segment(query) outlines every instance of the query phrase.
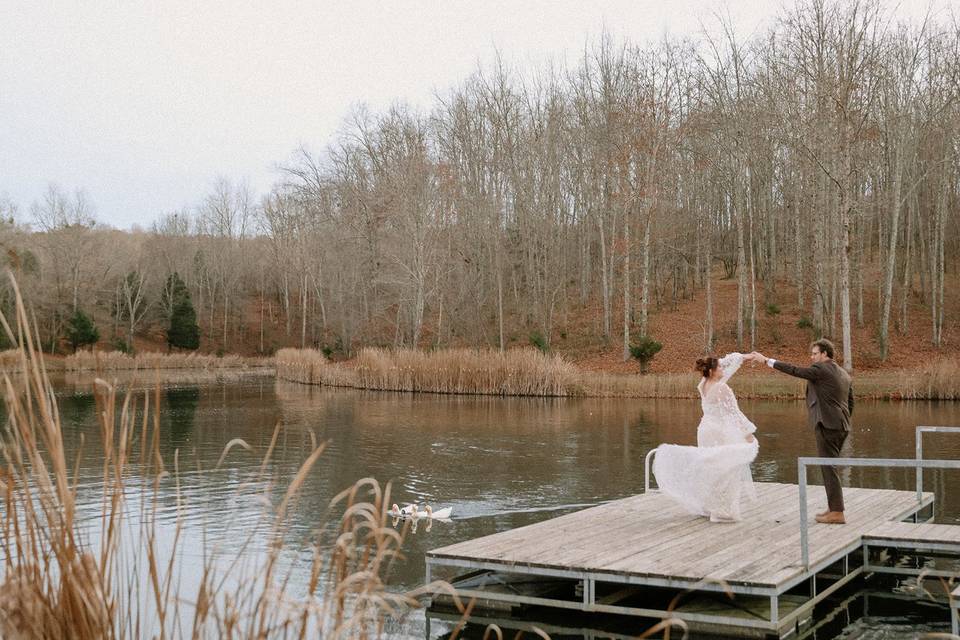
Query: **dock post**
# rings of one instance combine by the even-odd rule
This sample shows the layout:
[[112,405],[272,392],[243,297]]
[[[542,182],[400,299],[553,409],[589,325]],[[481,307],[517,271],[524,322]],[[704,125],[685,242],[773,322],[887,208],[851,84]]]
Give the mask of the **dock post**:
[[[923,496],[923,467],[918,464],[916,468],[916,489],[918,502],[922,502]],[[917,427],[915,435],[915,449],[916,459],[918,462],[923,459],[922,442],[923,427]]]
[[584,610],[588,611],[592,610],[592,607],[595,603],[595,580],[585,576],[582,581],[583,601],[583,606]]
[[806,464],[801,460],[798,466],[799,503],[800,517],[800,530],[801,544],[802,562],[804,569],[809,570],[808,527],[807,518],[807,499],[806,495],[807,481]]
[[960,601],[957,600],[960,598],[960,587],[956,588],[950,596],[951,622],[952,634],[955,636],[960,635]]

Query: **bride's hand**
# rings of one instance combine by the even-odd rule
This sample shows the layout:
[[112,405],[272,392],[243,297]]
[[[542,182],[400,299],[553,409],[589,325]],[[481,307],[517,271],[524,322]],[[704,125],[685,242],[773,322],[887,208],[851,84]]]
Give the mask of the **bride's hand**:
[[745,442],[751,443],[755,441],[755,438],[753,434],[748,434],[745,439],[747,441]]

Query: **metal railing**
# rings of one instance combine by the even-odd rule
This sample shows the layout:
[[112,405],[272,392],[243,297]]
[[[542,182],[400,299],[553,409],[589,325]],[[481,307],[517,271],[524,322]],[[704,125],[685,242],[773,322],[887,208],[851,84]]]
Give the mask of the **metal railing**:
[[960,469],[960,460],[924,460],[922,452],[922,437],[924,433],[960,433],[960,427],[932,426],[916,426],[916,459],[856,458],[805,457],[798,458],[798,473],[800,520],[800,538],[802,562],[805,569],[809,569],[808,513],[806,496],[807,490],[807,466],[828,466],[889,467],[915,468],[916,474],[917,503],[923,503],[923,469],[929,468],[942,469]]
[[[919,461],[923,459],[923,433],[960,433],[960,427],[954,426],[917,426],[915,433],[915,450],[916,454],[915,459]],[[916,488],[918,501],[922,501],[923,485],[923,467],[917,467],[916,478]]]
[[650,490],[650,482],[651,460],[654,455],[657,451],[657,448],[653,448],[647,453],[645,457],[644,482],[644,492],[649,494]]

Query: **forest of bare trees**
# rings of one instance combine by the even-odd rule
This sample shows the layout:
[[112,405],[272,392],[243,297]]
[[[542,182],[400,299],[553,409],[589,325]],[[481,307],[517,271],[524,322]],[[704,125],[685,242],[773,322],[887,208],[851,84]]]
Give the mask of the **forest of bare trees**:
[[875,322],[876,348],[885,359],[892,331],[906,331],[908,301],[919,300],[928,310],[926,335],[936,347],[941,342],[960,252],[960,29],[956,16],[936,15],[923,22],[901,23],[891,5],[875,2],[804,0],[767,31],[742,40],[720,21],[716,36],[643,45],[603,37],[586,45],[581,60],[566,68],[516,69],[504,61],[483,68],[437,97],[428,113],[399,105],[379,114],[360,108],[322,154],[302,149],[281,166],[281,178],[268,195],[255,195],[242,185],[222,178],[195,208],[161,216],[150,230],[125,232],[100,227],[87,197],[55,188],[26,208],[0,201],[0,242],[34,309],[46,348],[57,350],[65,319],[79,307],[96,317],[102,336],[124,343],[163,329],[166,275],[178,271],[190,290],[207,350],[232,352],[240,342],[264,353],[282,346],[319,346],[348,353],[365,344],[418,346],[481,345],[497,347],[555,340],[573,314],[595,307],[597,341],[624,348],[649,331],[651,313],[703,292],[703,348],[715,342],[713,286],[720,277],[737,281],[737,343],[749,350],[757,340],[758,316],[782,303],[798,304],[818,332],[836,339],[846,368],[855,365],[853,327]]

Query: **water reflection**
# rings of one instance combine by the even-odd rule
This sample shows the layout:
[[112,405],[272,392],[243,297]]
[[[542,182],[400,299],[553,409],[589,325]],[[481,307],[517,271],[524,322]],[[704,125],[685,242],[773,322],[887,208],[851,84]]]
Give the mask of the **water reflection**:
[[[281,496],[315,441],[329,442],[326,451],[310,473],[291,518],[286,563],[303,586],[309,577],[296,573],[315,539],[334,531],[329,500],[360,478],[371,477],[391,486],[390,502],[416,502],[454,509],[451,523],[421,523],[405,537],[403,558],[396,563],[390,581],[398,590],[422,583],[425,550],[531,523],[642,491],[645,454],[662,441],[694,445],[701,409],[696,401],[512,398],[399,394],[323,389],[261,378],[192,380],[163,388],[160,452],[167,461],[178,451],[182,507],[187,523],[224,539],[253,527],[263,515],[263,501],[247,500],[241,488],[259,468],[278,420],[283,426],[261,486]],[[899,403],[859,402],[847,451],[854,456],[913,457],[915,424],[960,424],[960,404],[907,402]],[[816,453],[802,403],[745,401],[741,408],[757,424],[761,450],[752,470],[757,481],[797,482],[796,457]],[[76,379],[61,387],[60,401],[68,452],[76,452],[85,438],[79,493],[82,513],[97,513],[101,462],[94,453],[103,451],[90,384]],[[940,522],[960,522],[960,491],[947,492],[960,473],[940,470],[926,473],[926,489],[938,492],[937,514]],[[912,470],[855,468],[845,471],[845,482],[854,486],[913,489]],[[960,458],[960,437],[934,433],[924,440],[928,457]],[[419,613],[397,625],[396,637],[423,637],[425,619]],[[172,521],[178,511],[172,483],[161,500],[160,518]],[[233,449],[221,469],[214,470],[227,442],[241,437],[253,450]]]
[[164,390],[163,395],[164,400],[160,416],[162,432],[166,435],[166,445],[175,449],[179,449],[186,445],[194,428],[197,408],[200,400],[200,388],[195,386],[171,387]]

